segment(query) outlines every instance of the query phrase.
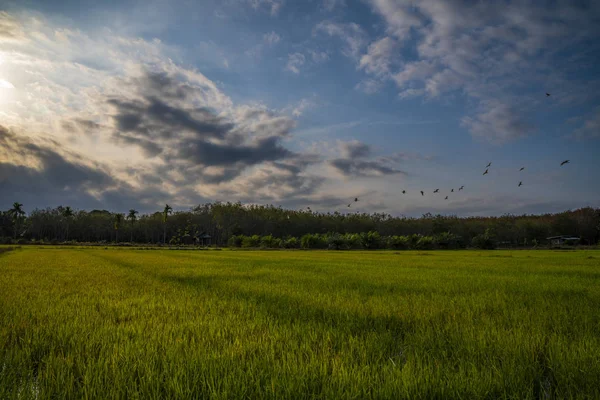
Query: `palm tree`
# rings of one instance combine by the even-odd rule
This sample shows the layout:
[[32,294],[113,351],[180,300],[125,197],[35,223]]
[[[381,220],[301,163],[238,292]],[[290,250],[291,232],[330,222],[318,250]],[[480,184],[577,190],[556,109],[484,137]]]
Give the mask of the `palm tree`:
[[66,241],[68,241],[69,231],[69,222],[72,216],[73,216],[73,212],[70,206],[65,206],[67,207],[61,208],[61,213],[63,217],[66,221]]
[[119,213],[116,213],[114,219],[114,227],[116,234],[116,241],[118,244],[118,231],[123,218],[123,215]]
[[163,230],[164,228],[163,235],[163,243],[166,244],[166,227],[167,223],[168,215],[172,213],[172,208],[170,205],[166,204],[163,211]]
[[14,238],[16,239],[19,226],[20,226],[20,222],[25,215],[25,213],[22,208],[23,204],[22,203],[14,202],[12,207],[8,212],[11,216],[13,220],[14,226]]
[[130,239],[130,243],[134,242],[133,241],[133,228],[134,224],[137,219],[136,213],[137,215],[138,213],[139,212],[134,209],[130,209],[126,219],[130,221],[131,225]]

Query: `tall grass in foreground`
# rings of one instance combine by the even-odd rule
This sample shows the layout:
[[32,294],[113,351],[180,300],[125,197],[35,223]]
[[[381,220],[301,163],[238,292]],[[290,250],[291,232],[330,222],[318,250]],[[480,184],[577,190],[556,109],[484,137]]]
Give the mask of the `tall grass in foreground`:
[[24,248],[0,255],[0,399],[23,398],[323,398],[600,398],[600,252],[401,252],[196,252],[83,249]]

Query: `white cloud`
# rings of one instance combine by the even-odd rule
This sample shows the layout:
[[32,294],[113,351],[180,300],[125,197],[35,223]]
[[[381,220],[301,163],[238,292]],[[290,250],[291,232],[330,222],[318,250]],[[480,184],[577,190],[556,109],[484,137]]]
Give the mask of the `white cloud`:
[[494,101],[491,101],[484,104],[484,110],[474,117],[463,117],[462,122],[463,126],[467,127],[474,137],[486,139],[497,144],[501,144],[514,139],[527,136],[536,131],[535,128],[530,124],[522,113],[516,107]]
[[[420,96],[439,97],[449,92],[460,91],[475,100],[482,103],[483,113],[477,117],[468,117],[463,121],[473,134],[494,141],[503,141],[533,133],[525,113],[515,117],[511,107],[500,105],[514,103],[513,94],[517,85],[524,87],[533,83],[552,81],[553,87],[561,87],[563,92],[581,92],[566,87],[579,88],[580,83],[567,78],[565,71],[576,71],[579,62],[563,63],[559,68],[552,59],[557,53],[574,49],[573,45],[597,37],[597,20],[600,15],[600,4],[577,5],[566,0],[540,5],[530,2],[489,3],[485,2],[474,3],[467,1],[424,0],[417,2],[410,0],[369,0],[374,11],[385,20],[388,34],[396,38],[399,47],[416,51],[416,60],[407,62],[397,71],[393,71],[385,56],[372,58],[371,54],[385,54],[371,49],[361,58],[361,67],[374,75],[390,73],[399,90],[401,98]],[[507,115],[509,121],[502,121],[498,115]],[[528,106],[527,101],[519,106]],[[507,127],[509,132],[501,133]]]
[[290,71],[296,74],[300,74],[300,67],[305,64],[305,56],[301,53],[294,53],[288,55],[288,61],[286,65],[286,70]]
[[12,83],[2,79],[0,79],[0,88],[7,89],[14,89],[14,85]]
[[374,94],[376,93],[383,88],[384,84],[381,80],[373,79],[365,79],[357,84],[355,87],[356,90],[359,90],[367,94]]
[[361,53],[367,43],[367,34],[357,23],[350,23],[344,24],[331,21],[324,21],[318,24],[317,24],[313,31],[313,34],[324,33],[328,35],[337,37],[344,41],[345,45],[342,50],[342,53],[346,56],[358,60]]
[[279,12],[283,6],[284,2],[283,0],[247,0],[248,3],[256,10],[265,8],[269,10],[271,16],[276,16]]
[[270,46],[274,46],[276,44],[280,42],[281,38],[276,32],[272,31],[272,32],[264,34],[263,36],[263,40]]
[[308,53],[309,53],[311,57],[313,62],[317,63],[321,63],[326,61],[330,59],[329,53],[325,51],[321,51],[309,50]]
[[367,53],[360,57],[359,68],[363,69],[368,73],[378,76],[384,76],[389,74],[390,70],[390,66],[394,57],[394,53],[396,49],[395,43],[393,39],[389,37],[385,37],[370,44],[368,47]]
[[323,7],[328,11],[332,11],[339,7],[341,8],[346,6],[346,4],[345,0],[323,0]]

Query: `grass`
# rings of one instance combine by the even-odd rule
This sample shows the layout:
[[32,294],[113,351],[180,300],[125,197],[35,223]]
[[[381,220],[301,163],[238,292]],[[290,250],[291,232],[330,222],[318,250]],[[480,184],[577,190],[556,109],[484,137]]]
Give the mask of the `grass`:
[[235,398],[323,398],[491,398],[537,399],[542,398],[600,398],[600,253],[592,251],[570,252],[535,251],[377,252],[194,252],[159,250],[151,252],[127,249],[71,249],[26,247],[0,254],[0,399],[25,398]]

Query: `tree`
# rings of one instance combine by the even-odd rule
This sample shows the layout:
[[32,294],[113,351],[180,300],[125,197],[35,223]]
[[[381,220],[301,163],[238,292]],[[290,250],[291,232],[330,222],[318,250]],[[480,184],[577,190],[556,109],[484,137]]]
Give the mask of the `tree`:
[[73,215],[73,212],[70,206],[63,207],[65,208],[59,207],[62,215],[62,216],[66,222],[66,241],[68,241],[69,233],[69,224],[71,219]]
[[168,215],[172,213],[172,208],[170,205],[166,204],[163,211],[163,243],[166,244],[166,230]]
[[23,204],[14,201],[13,206],[9,211],[9,215],[10,214],[13,220],[14,226],[14,237],[16,240],[18,230],[19,230],[21,223],[22,218],[26,215],[22,208]]
[[133,241],[133,228],[134,224],[137,219],[137,217],[138,211],[137,211],[134,209],[130,209],[126,219],[130,221],[131,225],[130,239],[130,243],[134,242]]
[[116,236],[115,240],[118,244],[118,231],[123,218],[123,215],[119,213],[116,213],[114,219],[114,227]]

